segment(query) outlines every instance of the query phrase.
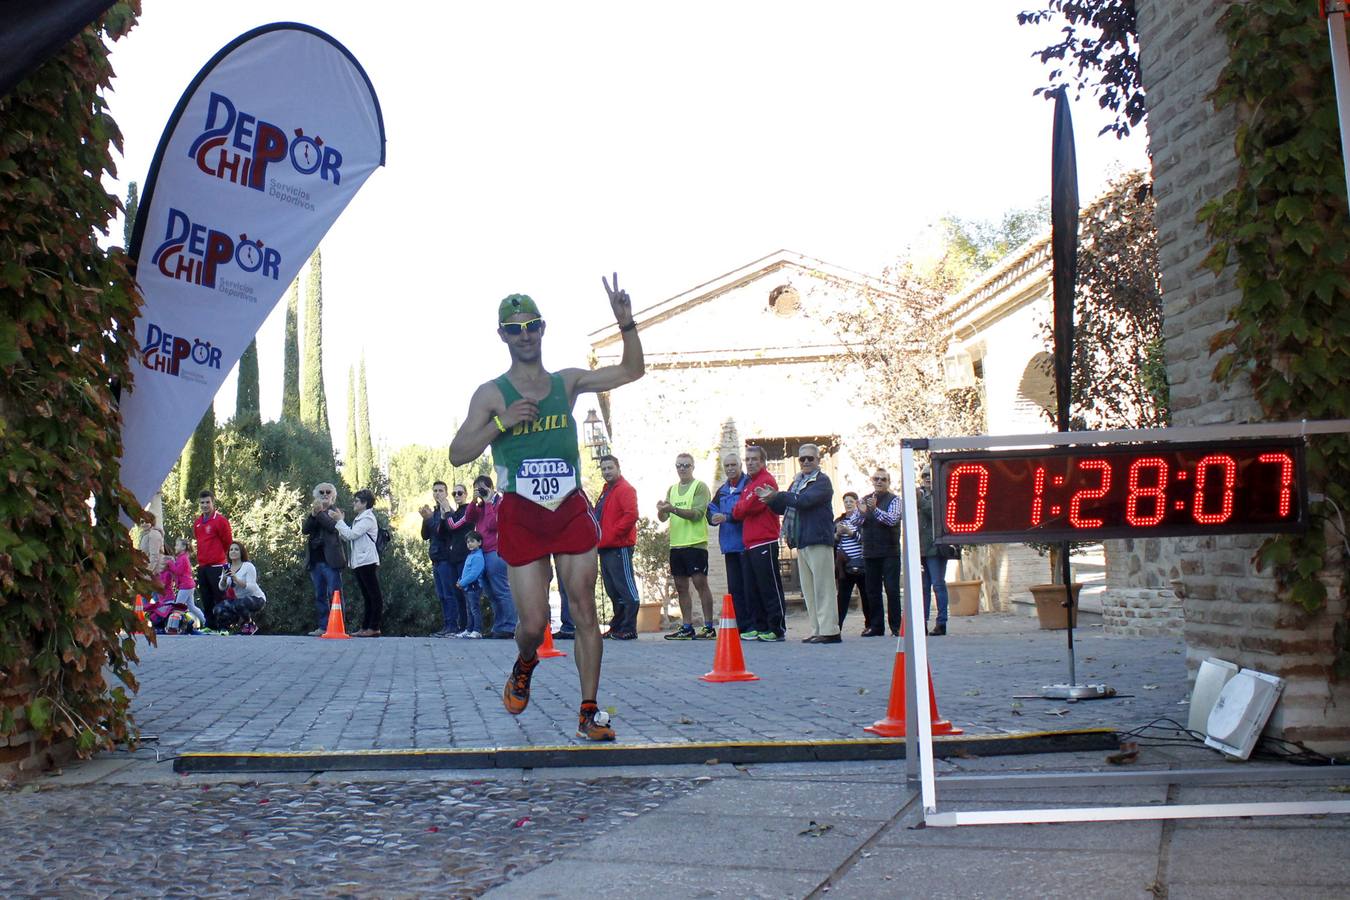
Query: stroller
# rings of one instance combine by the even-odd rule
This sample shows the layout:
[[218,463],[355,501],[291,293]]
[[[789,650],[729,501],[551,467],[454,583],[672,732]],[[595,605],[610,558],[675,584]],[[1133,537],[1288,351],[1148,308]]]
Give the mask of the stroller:
[[147,618],[157,634],[191,634],[202,626],[188,610],[186,605],[155,594],[145,609]]

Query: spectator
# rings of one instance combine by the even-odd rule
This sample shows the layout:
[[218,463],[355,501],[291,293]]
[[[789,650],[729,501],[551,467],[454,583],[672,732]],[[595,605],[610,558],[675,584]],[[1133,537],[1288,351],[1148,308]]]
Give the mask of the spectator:
[[[866,595],[865,619],[871,623],[864,636],[883,635],[884,622],[889,618],[891,635],[898,635],[901,627],[901,608],[899,588],[900,570],[899,541],[901,506],[899,498],[890,492],[890,480],[886,469],[877,468],[872,477],[873,492],[862,498],[862,546],[865,570]],[[885,615],[882,606],[883,586],[886,596]]]
[[378,576],[379,558],[377,542],[379,524],[373,509],[375,500],[371,491],[362,488],[353,495],[354,520],[349,527],[340,509],[336,511],[335,529],[351,547],[350,565],[356,576],[363,600],[363,625],[353,636],[360,638],[381,637],[383,598]]
[[605,483],[596,504],[596,513],[600,524],[599,563],[601,577],[614,609],[606,637],[615,640],[632,640],[637,638],[636,625],[639,600],[632,559],[636,542],[638,511],[636,490],[622,475],[619,460],[614,455],[604,455],[599,460],[600,473]]
[[147,570],[154,578],[164,569],[161,563],[165,544],[165,537],[163,532],[156,522],[154,514],[147,511],[141,523],[141,530],[137,547],[147,556]]
[[262,608],[267,598],[259,586],[256,568],[248,559],[246,548],[239,541],[232,541],[229,547],[229,564],[224,568],[217,585],[225,596],[217,612],[217,621],[222,629],[237,627],[240,634],[247,635],[256,634],[258,629],[254,617]]
[[[468,603],[471,609],[478,609],[482,592],[481,581],[485,568],[482,550],[482,535],[475,530],[470,530],[465,537],[467,553],[457,585]],[[462,638],[477,639],[482,637],[480,630],[473,626],[457,636]]]
[[803,642],[815,644],[835,644],[841,642],[836,599],[837,587],[834,580],[834,531],[832,513],[833,488],[830,479],[819,467],[820,451],[816,444],[802,444],[798,451],[799,471],[787,491],[778,491],[767,485],[759,485],[754,492],[774,512],[783,514],[782,530],[789,546],[798,550],[798,571],[812,632]]
[[733,508],[733,517],[741,522],[743,530],[746,591],[751,629],[741,634],[742,639],[769,642],[785,641],[786,621],[785,606],[779,566],[779,548],[780,525],[778,517],[754,491],[765,485],[777,491],[777,483],[767,468],[763,448],[752,446],[746,449],[745,461],[749,478],[744,492]]
[[481,604],[477,595],[471,601],[458,586],[465,561],[468,555],[467,534],[475,529],[468,516],[467,492],[464,486],[456,484],[452,492],[453,509],[444,521],[450,538],[447,547],[447,557],[451,567],[453,600],[463,628],[454,637],[466,637],[472,632],[478,632],[481,638],[482,622]]
[[933,594],[937,596],[938,615],[934,628],[929,632],[929,636],[946,636],[947,630],[949,600],[945,577],[947,558],[943,553],[943,547],[934,541],[933,500],[931,485],[931,471],[925,470],[921,475],[917,495],[918,523],[926,629],[931,612]]
[[207,615],[206,627],[215,627],[214,606],[223,599],[223,589],[218,587],[227,562],[228,549],[233,539],[231,525],[227,518],[216,509],[214,493],[206,488],[199,493],[200,516],[194,522],[193,528],[196,544],[198,569],[196,575],[196,583],[202,587],[202,607]]
[[733,508],[742,495],[749,480],[742,472],[741,461],[737,453],[729,452],[721,460],[726,479],[717,489],[708,507],[708,522],[719,528],[719,544],[724,560],[728,589],[731,594],[739,633],[745,634],[750,628],[748,601],[746,594],[744,568],[744,544],[741,523],[732,518]]
[[197,605],[194,598],[196,584],[193,577],[191,563],[188,550],[188,540],[179,537],[174,543],[174,557],[167,562],[167,571],[172,573],[173,596],[175,603],[195,617],[195,623],[200,629],[205,627],[206,617],[204,613]]
[[508,581],[507,566],[498,553],[498,509],[503,496],[495,490],[492,478],[482,474],[474,480],[474,489],[477,499],[469,512],[471,526],[482,534],[485,571],[484,588],[488,592],[493,618],[492,629],[485,637],[497,639],[514,639],[517,620],[514,604]]
[[336,489],[332,483],[319,483],[313,490],[313,504],[302,525],[302,533],[307,536],[307,564],[313,587],[317,628],[309,636],[318,637],[325,633],[332,597],[342,590],[341,574],[347,563],[347,555],[335,523],[342,513],[335,507]]
[[459,612],[455,601],[454,583],[455,579],[450,565],[448,549],[450,535],[445,525],[445,519],[453,509],[449,497],[449,489],[445,482],[438,480],[433,483],[432,490],[434,507],[424,505],[418,510],[422,518],[421,537],[429,542],[428,549],[429,557],[432,563],[434,587],[441,608],[443,619],[443,628],[431,636],[438,638],[448,638],[462,631]]
[[[668,489],[666,497],[657,503],[658,519],[663,522],[669,520],[670,570],[674,580],[682,616],[682,624],[664,638],[672,640],[715,639],[712,596],[707,581],[708,562],[706,518],[710,495],[707,485],[693,478],[694,460],[691,454],[682,453],[676,456],[675,465],[679,481]],[[696,633],[693,624],[693,611],[690,590],[691,583],[699,595],[703,620],[703,628]]]
[[855,586],[860,596],[860,607],[864,616],[864,628],[861,636],[881,636],[884,632],[884,623],[877,624],[871,621],[866,600],[865,571],[860,535],[862,523],[858,494],[850,491],[843,495],[845,511],[835,519],[836,549],[835,555],[837,590],[837,608],[841,629],[850,606]]

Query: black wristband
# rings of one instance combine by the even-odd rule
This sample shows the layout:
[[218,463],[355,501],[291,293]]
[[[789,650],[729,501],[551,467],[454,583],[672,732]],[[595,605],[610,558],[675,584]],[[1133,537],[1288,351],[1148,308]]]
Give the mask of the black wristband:
[[628,324],[619,326],[619,332],[626,332],[635,330],[638,326],[635,320],[631,320]]

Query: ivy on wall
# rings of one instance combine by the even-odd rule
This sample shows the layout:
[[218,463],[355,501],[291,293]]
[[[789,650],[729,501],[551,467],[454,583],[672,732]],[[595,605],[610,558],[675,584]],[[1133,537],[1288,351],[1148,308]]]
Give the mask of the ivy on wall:
[[[110,149],[122,140],[101,96],[113,75],[104,38],[115,40],[131,29],[139,12],[139,0],[118,3],[0,101],[0,472],[5,480],[0,495],[0,735],[31,729],[44,739],[72,739],[83,754],[129,738],[127,687],[134,690],[135,633],[144,629],[133,613],[134,596],[150,587],[139,569],[146,558],[133,549],[121,516],[138,517],[142,510],[120,483],[121,424],[109,384],[115,379],[128,384],[132,326],[140,303],[122,250],[105,251],[96,244],[94,228],[105,232],[120,204],[100,184],[101,175],[114,172]],[[125,685],[113,687],[105,679],[105,670]]]
[[[1214,373],[1218,382],[1247,377],[1265,413],[1274,420],[1347,418],[1350,412],[1350,229],[1326,28],[1314,5],[1300,0],[1265,0],[1231,5],[1218,22],[1230,45],[1230,56],[1211,97],[1217,108],[1236,111],[1238,175],[1234,187],[1202,208],[1200,216],[1215,244],[1205,263],[1216,273],[1233,264],[1242,297],[1229,313],[1229,326],[1213,336],[1210,350],[1221,354]],[[1322,578],[1327,551],[1326,528],[1314,527],[1302,534],[1280,536],[1264,543],[1257,563],[1271,566],[1291,601],[1312,612],[1325,605],[1328,590]],[[1308,453],[1309,482],[1343,510],[1350,506],[1350,438],[1338,436],[1313,438]]]

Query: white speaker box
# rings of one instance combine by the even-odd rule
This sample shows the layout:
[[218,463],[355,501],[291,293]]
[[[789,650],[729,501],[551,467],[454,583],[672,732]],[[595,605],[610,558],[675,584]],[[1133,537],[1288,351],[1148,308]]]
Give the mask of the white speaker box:
[[1238,759],[1248,759],[1283,689],[1283,679],[1249,669],[1243,669],[1224,685],[1209,717],[1206,729],[1206,744]]

